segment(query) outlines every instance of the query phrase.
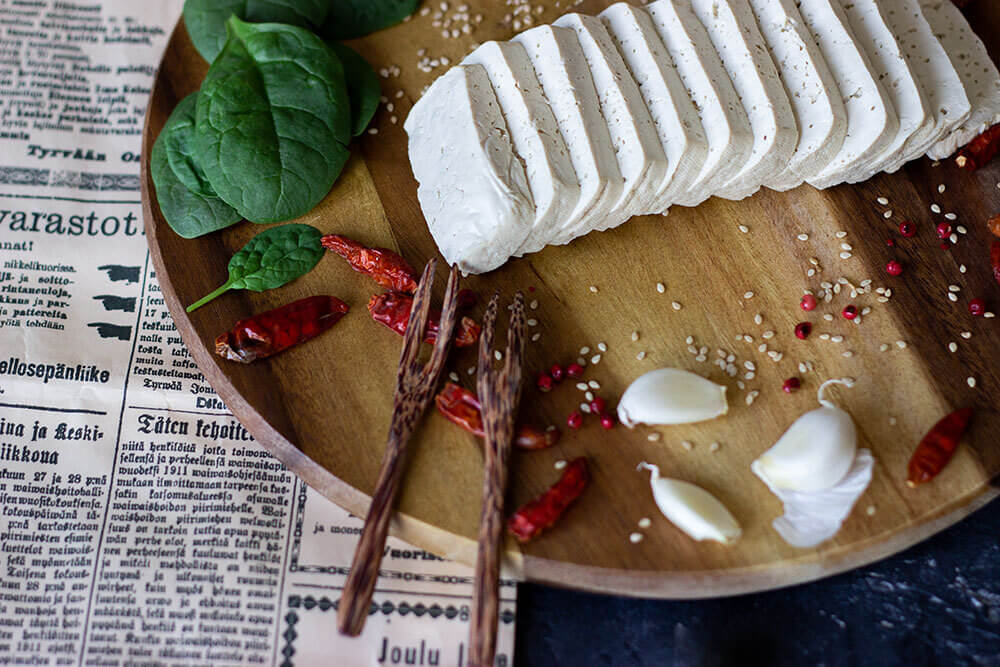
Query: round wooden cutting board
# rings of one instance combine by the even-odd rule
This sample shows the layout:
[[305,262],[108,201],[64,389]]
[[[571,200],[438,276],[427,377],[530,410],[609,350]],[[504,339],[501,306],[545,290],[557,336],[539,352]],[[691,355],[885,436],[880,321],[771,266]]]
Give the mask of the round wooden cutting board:
[[[890,176],[820,192],[806,186],[785,194],[765,190],[739,203],[718,200],[646,218],[508,263],[498,271],[462,283],[485,296],[498,289],[507,301],[520,289],[535,308],[527,354],[528,378],[554,363],[573,363],[588,346],[586,379],[600,382],[599,393],[612,405],[637,375],[666,365],[690,370],[728,386],[730,413],[724,418],[692,426],[603,430],[592,416],[578,432],[565,428],[565,418],[584,398],[572,380],[543,395],[528,381],[522,405],[522,419],[563,428],[561,442],[550,450],[515,454],[508,505],[513,508],[534,497],[558,478],[557,461],[589,456],[592,486],[554,529],[526,546],[508,543],[512,575],[575,588],[654,597],[704,597],[754,591],[810,580],[871,562],[907,547],[962,518],[998,494],[989,482],[1000,472],[1000,319],[972,318],[966,304],[975,296],[1000,312],[1000,288],[990,275],[987,217],[1000,211],[1000,161],[973,174],[923,159]],[[228,258],[263,227],[247,223],[197,240],[181,240],[162,220],[147,167],[152,144],[176,102],[199,87],[207,68],[181,24],[170,41],[150,102],[143,143],[143,182],[147,235],[163,293],[191,353],[217,392],[258,441],[318,491],[354,513],[364,516],[384,449],[401,338],[370,319],[365,304],[378,287],[331,254],[308,275],[283,288],[259,294],[232,291],[188,316],[183,308],[225,281]],[[474,42],[510,38],[514,29],[506,4],[481,2],[469,10],[473,33],[443,38],[434,11],[352,44],[382,72],[385,103],[327,200],[300,222],[401,251],[417,268],[437,253],[416,200],[402,121],[425,85],[445,71],[442,55],[456,63]],[[836,537],[812,550],[785,545],[770,525],[783,509],[748,467],[800,414],[816,406],[816,388],[825,378],[856,377],[854,389],[835,388],[830,394],[858,423],[860,441],[877,459],[873,481]],[[482,482],[479,443],[431,410],[411,446],[395,535],[444,556],[473,563]],[[353,311],[324,336],[268,361],[246,366],[222,361],[211,352],[214,338],[241,317],[321,292],[344,298]],[[691,541],[663,518],[654,505],[641,461],[657,463],[665,475],[694,482],[717,495],[741,522],[745,535],[731,547]],[[952,409],[964,406],[977,408],[971,430],[954,459],[935,481],[912,490],[904,482],[910,453],[927,429]],[[1000,4],[979,1],[968,13],[995,50],[999,42]],[[951,250],[940,249],[932,203],[957,215],[958,242]],[[473,351],[455,351],[448,368],[473,389]],[[821,291],[825,282],[832,299],[808,314],[797,307],[803,290]],[[870,309],[858,325],[839,316],[847,304]],[[809,340],[796,340],[792,328],[804,319],[815,325]],[[804,389],[789,396],[780,387],[791,376],[800,376]],[[901,238],[895,228],[906,218],[919,230],[914,238]],[[883,267],[893,257],[905,264],[903,276],[890,277]],[[721,351],[739,371],[735,378],[715,363]],[[551,6],[533,22],[551,22],[562,11]],[[604,5],[585,1],[575,9],[592,14]],[[417,66],[422,57],[440,64],[429,73]],[[443,266],[437,279],[438,297],[446,280]],[[642,517],[653,519],[648,530],[636,527]],[[638,544],[628,538],[636,530],[645,536]]]

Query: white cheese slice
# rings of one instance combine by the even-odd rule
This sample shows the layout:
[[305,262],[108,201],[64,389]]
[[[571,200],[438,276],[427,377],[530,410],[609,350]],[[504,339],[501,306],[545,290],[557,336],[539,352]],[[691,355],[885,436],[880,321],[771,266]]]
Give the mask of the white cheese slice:
[[898,129],[898,119],[886,93],[876,78],[866,54],[857,44],[838,0],[799,0],[799,10],[835,79],[847,113],[848,123],[847,134],[840,150],[830,163],[816,174],[806,175],[806,181],[821,190],[842,183],[855,173],[866,168],[872,161],[894,138]]
[[793,0],[748,0],[789,98],[799,131],[799,142],[785,169],[763,184],[770,188],[781,192],[801,185],[806,176],[815,173],[830,163],[842,146],[847,132],[847,113],[833,77],[819,48],[806,26]]
[[514,42],[499,42],[491,41],[480,46],[463,60],[463,64],[479,64],[485,69],[495,92],[515,151],[524,164],[535,207],[535,216],[532,230],[515,254],[520,255],[540,250],[547,244],[555,229],[570,216],[580,197],[580,187],[565,143],[523,46]]
[[988,128],[1000,122],[1000,75],[983,43],[970,27],[961,11],[949,0],[920,0],[922,11],[947,53],[952,64],[959,73],[972,107],[969,118],[930,149],[927,154],[932,159],[939,160],[949,156]]
[[594,81],[602,114],[606,121],[624,183],[621,199],[615,204],[613,213],[604,224],[599,224],[594,228],[602,231],[613,225],[616,220],[623,222],[634,215],[650,213],[667,167],[667,161],[652,119],[635,82],[602,22],[596,17],[570,13],[559,18],[553,25],[570,29],[576,33]]
[[852,175],[846,180],[851,183],[860,182],[896,163],[907,141],[921,142],[930,136],[934,129],[933,114],[910,66],[888,24],[879,0],[839,0],[847,16],[857,42],[866,52],[876,75],[891,101],[896,113],[899,125],[893,140],[884,148],[873,156],[873,161],[866,169]]
[[573,211],[561,224],[548,243],[565,244],[599,226],[612,226],[624,221],[627,217],[607,223],[622,195],[624,183],[606,121],[602,115],[595,85],[576,33],[570,29],[546,25],[533,28],[519,34],[512,40],[524,46],[568,149],[580,186],[580,197]]
[[699,174],[691,185],[687,196],[678,198],[676,204],[687,206],[695,206],[714,194],[721,184],[729,181],[741,168],[750,155],[755,140],[747,115],[728,75],[705,30],[694,13],[689,2],[682,0],[658,0],[644,7],[650,16],[658,35],[663,42],[700,117],[710,149]]
[[971,109],[971,104],[960,77],[929,23],[924,17],[918,0],[881,0],[883,12],[927,100],[929,111],[933,118],[932,130],[927,136],[919,137],[915,134],[904,144],[902,153],[897,160],[885,166],[885,171],[893,172],[907,162],[923,155],[938,141],[968,119]]
[[455,67],[436,80],[411,110],[405,124],[409,139],[409,156],[414,175],[419,184],[418,198],[432,235],[446,261],[467,273],[484,273],[500,266],[519,248],[531,230],[534,214],[534,206],[523,166],[514,153],[506,126],[485,69],[478,65]]
[[746,0],[691,0],[692,7],[707,31],[740,97],[754,133],[754,142],[751,154],[739,172],[714,194],[727,199],[738,200],[755,193],[762,185],[784,170],[797,146],[799,135],[794,115],[786,92],[768,51],[753,14]]
[[678,199],[685,196],[700,172],[708,152],[708,142],[697,111],[675,67],[674,62],[656,31],[651,18],[641,9],[620,1],[599,14],[636,83],[654,124],[668,163],[651,208],[651,212],[664,212]]

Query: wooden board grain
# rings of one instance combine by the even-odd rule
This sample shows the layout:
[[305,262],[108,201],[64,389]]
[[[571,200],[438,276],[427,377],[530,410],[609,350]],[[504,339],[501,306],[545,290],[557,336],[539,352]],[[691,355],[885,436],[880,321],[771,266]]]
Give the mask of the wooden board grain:
[[[556,480],[555,462],[586,454],[592,461],[593,485],[557,528],[524,548],[508,543],[508,563],[516,576],[577,588],[658,597],[704,597],[765,589],[823,577],[889,555],[960,519],[998,494],[988,483],[1000,472],[1000,331],[997,319],[971,318],[966,303],[975,295],[1000,311],[1000,290],[989,273],[986,217],[1000,211],[1000,165],[971,174],[921,159],[897,174],[820,192],[805,186],[787,194],[765,191],[739,203],[713,199],[694,209],[677,209],[508,263],[498,271],[465,282],[480,293],[525,291],[538,304],[525,364],[531,372],[576,359],[582,346],[608,345],[599,363],[589,365],[586,376],[612,404],[635,376],[663,365],[689,369],[729,386],[731,412],[725,419],[684,427],[603,431],[593,418],[550,450],[514,456],[509,503],[518,506]],[[182,240],[163,223],[145,161],[162,125],[178,100],[198,88],[206,70],[181,24],[170,41],[148,108],[143,149],[143,200],[151,253],[168,306],[192,354],[214,388],[260,443],[319,491],[358,515],[364,515],[383,451],[401,338],[370,321],[364,306],[376,286],[332,257],[289,286],[263,294],[229,293],[189,316],[182,308],[224,281],[229,256],[262,228],[248,223],[202,239]],[[457,61],[474,43],[513,35],[506,4],[485,2],[468,13],[484,15],[470,36],[443,39],[433,12],[352,44],[380,69],[388,68],[382,87],[393,108],[384,106],[328,199],[300,222],[399,250],[417,267],[437,253],[420,214],[401,121],[421,90],[446,67],[423,73],[415,65],[421,56]],[[831,392],[858,422],[861,446],[872,448],[877,460],[873,481],[836,538],[814,549],[790,548],[770,527],[782,506],[749,471],[749,464],[803,412],[815,406],[815,390],[824,378],[857,377],[857,388]],[[394,534],[437,553],[468,562],[474,561],[482,470],[479,444],[433,413],[419,430],[410,458]],[[347,300],[353,312],[322,337],[265,363],[247,367],[221,361],[211,353],[213,337],[243,316],[319,292]],[[658,514],[638,461],[660,464],[664,474],[695,482],[718,496],[739,517],[745,536],[733,547],[691,542]],[[913,491],[904,485],[906,460],[923,433],[950,409],[968,405],[978,409],[970,433],[954,460],[935,482]],[[528,384],[523,403],[524,419],[561,426],[583,396],[570,382],[543,396]],[[797,308],[801,293],[842,279],[857,287],[870,278],[872,291],[852,298],[849,284],[810,315]],[[940,249],[930,204],[937,203],[969,230],[950,251]],[[996,55],[1000,39],[1000,6],[982,1],[968,11]],[[474,351],[458,351],[449,366],[473,389]],[[839,317],[847,303],[872,309],[859,326]],[[735,357],[738,379],[713,364],[719,349]],[[809,341],[797,341],[791,330],[805,318],[816,327]],[[800,375],[804,390],[788,396],[779,389],[784,378]],[[642,516],[654,519],[640,544],[628,541]],[[903,218],[918,226],[916,237],[902,240],[894,230]],[[883,265],[892,257],[905,262],[904,276],[888,277]],[[689,351],[688,335],[708,351],[704,363]],[[534,22],[552,21],[562,10],[549,6]],[[889,303],[879,303],[875,287],[891,288]],[[602,2],[583,2],[577,11],[598,12]],[[948,299],[949,285],[960,286],[957,303]],[[758,347],[784,354],[777,363]],[[749,390],[761,392],[751,406],[745,399]]]

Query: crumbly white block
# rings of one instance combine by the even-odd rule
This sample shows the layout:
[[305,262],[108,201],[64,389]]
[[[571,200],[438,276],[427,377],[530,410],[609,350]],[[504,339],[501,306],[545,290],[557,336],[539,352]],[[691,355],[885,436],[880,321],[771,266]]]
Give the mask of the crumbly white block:
[[742,167],[751,154],[754,142],[754,136],[746,113],[734,87],[706,31],[692,10],[690,2],[683,0],[659,0],[643,7],[651,18],[658,35],[663,42],[692,101],[699,113],[709,146],[708,154],[699,174],[692,184],[686,197],[679,197],[675,203],[686,206],[695,206],[714,194],[718,187],[732,178]]
[[565,219],[549,242],[553,244],[564,244],[606,223],[623,194],[624,182],[606,122],[601,112],[598,96],[590,70],[575,32],[571,29],[546,25],[536,27],[520,33],[512,40],[524,46],[569,151],[581,192],[580,197],[572,213]]
[[535,215],[532,230],[515,254],[520,255],[541,250],[549,241],[555,229],[572,214],[580,195],[580,188],[568,150],[523,46],[519,43],[490,41],[480,46],[463,60],[463,64],[479,64],[485,69],[495,92],[516,154],[523,163],[535,206]]
[[920,0],[921,9],[959,74],[972,107],[970,116],[948,135],[931,147],[927,153],[928,157],[936,160],[946,158],[990,127],[1000,122],[1000,74],[979,37],[973,32],[961,11],[949,0]]
[[635,215],[651,212],[667,167],[667,161],[652,119],[637,86],[604,25],[598,18],[570,12],[559,18],[553,25],[570,29],[576,33],[596,87],[602,115],[606,121],[624,183],[623,192],[612,213],[604,223],[598,223],[594,229],[602,231]]
[[830,163],[842,146],[847,132],[847,113],[833,77],[817,44],[805,26],[794,0],[748,0],[789,98],[799,131],[799,142],[785,169],[763,184],[776,191],[788,190],[802,184],[806,176],[814,174]]
[[664,212],[679,198],[684,197],[700,172],[709,150],[708,143],[700,118],[676,69],[673,60],[657,33],[650,16],[643,10],[623,2],[612,5],[599,15],[636,83],[654,124],[667,160],[667,166],[651,208],[651,212]]
[[926,136],[921,138],[915,135],[906,142],[898,159],[885,167],[885,171],[893,172],[907,162],[923,155],[936,143],[968,119],[971,111],[971,104],[960,77],[929,23],[924,17],[918,0],[881,0],[883,12],[927,100],[929,111],[933,118],[933,130]]
[[691,0],[691,6],[706,29],[740,97],[754,133],[754,143],[750,157],[735,176],[714,194],[727,199],[738,200],[755,193],[762,185],[784,170],[795,150],[800,139],[794,115],[788,97],[747,0]]
[[530,232],[534,218],[534,206],[523,166],[514,153],[499,105],[484,68],[478,65],[455,67],[436,80],[411,110],[405,124],[409,139],[409,156],[414,175],[419,183],[418,198],[432,235],[446,261],[457,266],[465,273],[483,273],[499,267],[513,255]]
[[892,165],[898,160],[907,141],[922,142],[933,132],[933,114],[929,112],[928,103],[905,56],[888,24],[879,0],[840,0],[852,28],[856,41],[866,52],[877,77],[890,99],[897,115],[899,125],[893,140],[881,151],[875,154],[872,164],[866,169],[852,175],[846,180],[850,183],[861,182]]
[[820,190],[842,183],[871,164],[874,156],[880,153],[894,138],[898,129],[898,119],[887,95],[875,76],[866,54],[857,44],[838,0],[800,0],[799,10],[834,77],[847,112],[848,122],[847,134],[840,150],[831,162],[818,173],[806,177],[806,181]]

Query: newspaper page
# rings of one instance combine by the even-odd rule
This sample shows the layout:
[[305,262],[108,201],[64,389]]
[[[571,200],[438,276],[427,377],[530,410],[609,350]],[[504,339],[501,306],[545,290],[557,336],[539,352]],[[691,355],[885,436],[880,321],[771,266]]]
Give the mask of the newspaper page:
[[[289,665],[465,665],[472,571],[391,539],[365,631],[357,640],[336,633],[336,606],[362,523],[312,490],[261,448],[220,401],[195,366],[171,321],[150,263],[141,218],[139,155],[143,119],[156,68],[181,9],[182,0],[0,0],[0,567],[0,665],[272,664]],[[512,663],[516,588],[503,582],[497,665]]]

